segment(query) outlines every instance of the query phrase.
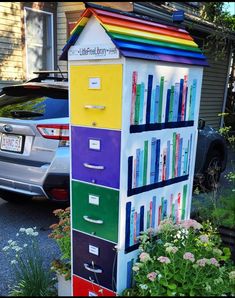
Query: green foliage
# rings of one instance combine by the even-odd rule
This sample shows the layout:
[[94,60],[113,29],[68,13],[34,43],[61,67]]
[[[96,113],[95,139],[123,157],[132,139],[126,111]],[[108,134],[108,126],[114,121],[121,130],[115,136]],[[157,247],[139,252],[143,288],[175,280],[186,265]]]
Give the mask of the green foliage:
[[208,35],[205,46],[205,52],[212,54],[217,60],[221,59],[225,59],[228,51],[229,45],[229,35],[235,31],[235,17],[231,16],[229,12],[224,11],[225,6],[225,2],[205,2],[200,11],[200,15],[203,20],[208,21],[214,24],[214,28],[213,32]]
[[144,232],[140,238],[140,253],[136,261],[133,266],[133,272],[134,284],[132,288],[126,289],[123,293],[124,296],[214,296],[231,295],[235,294],[233,285],[234,281],[235,268],[231,262],[229,249],[223,247],[218,233],[209,222],[202,225],[194,220],[187,220],[175,225],[169,218],[160,223],[157,234],[153,235],[151,231]]
[[14,269],[15,277],[15,285],[11,287],[9,295],[12,296],[56,296],[55,281],[52,275],[52,271],[48,270],[45,266],[43,258],[36,238],[38,234],[35,228],[30,228],[26,229],[22,227],[16,235],[17,237],[21,236],[21,241],[26,239],[26,240],[23,246],[19,246],[20,241],[16,240],[17,241],[9,240],[8,245],[3,248],[3,251],[11,258],[11,262],[10,262]]
[[66,280],[70,279],[71,277],[71,247],[70,226],[70,207],[69,207],[65,209],[57,209],[52,212],[58,217],[59,221],[59,222],[50,226],[51,230],[52,228],[52,233],[47,236],[50,238],[55,239],[60,249],[61,255],[60,259],[57,259],[53,260],[52,265],[52,269],[58,273],[63,274]]

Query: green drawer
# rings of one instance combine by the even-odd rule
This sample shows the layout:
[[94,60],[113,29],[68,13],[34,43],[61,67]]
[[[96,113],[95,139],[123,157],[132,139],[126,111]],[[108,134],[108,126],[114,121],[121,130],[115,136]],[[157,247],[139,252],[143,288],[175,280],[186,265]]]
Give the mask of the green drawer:
[[118,219],[119,197],[119,191],[76,181],[72,181],[72,222],[73,228],[86,233],[91,234],[104,239],[112,241],[116,243],[118,242]]

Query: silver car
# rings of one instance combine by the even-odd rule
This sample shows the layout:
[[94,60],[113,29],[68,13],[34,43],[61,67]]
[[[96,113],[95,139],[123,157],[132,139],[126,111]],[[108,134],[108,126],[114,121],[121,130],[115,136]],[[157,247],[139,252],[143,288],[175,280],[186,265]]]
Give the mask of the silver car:
[[63,201],[69,201],[69,138],[68,83],[66,79],[60,78],[56,79],[54,73],[51,78],[47,73],[42,73],[37,78],[22,84],[3,88],[0,94],[0,197],[5,200],[9,201],[26,200],[34,196],[42,196],[52,200]]

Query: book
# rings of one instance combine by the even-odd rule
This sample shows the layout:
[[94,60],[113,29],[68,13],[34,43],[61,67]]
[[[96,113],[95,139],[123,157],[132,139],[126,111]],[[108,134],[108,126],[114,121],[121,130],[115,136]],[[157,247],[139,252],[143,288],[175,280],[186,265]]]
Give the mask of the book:
[[174,97],[174,86],[171,86],[170,102],[169,111],[168,122],[172,122],[173,120],[173,113]]
[[179,157],[179,146],[180,134],[176,134],[176,145],[175,160],[175,167],[174,176],[177,177],[178,177],[178,173]]
[[155,170],[156,154],[156,145],[157,143],[156,138],[153,137],[151,141],[151,155],[150,172],[150,184],[156,183],[155,182]]
[[151,101],[152,87],[153,79],[153,75],[148,75],[148,82],[147,95],[146,112],[146,124],[149,124],[150,122],[150,117]]
[[137,84],[136,91],[136,96],[135,107],[135,111],[134,124],[137,125],[139,124],[139,117],[140,101],[140,96],[141,88],[141,84]]
[[173,143],[172,158],[172,178],[176,177],[175,176],[175,170],[176,154],[176,134],[174,131],[173,136]]
[[139,185],[140,179],[140,148],[139,148],[137,149],[136,150],[136,176],[135,174],[136,178],[136,187],[137,187],[141,186]]
[[166,180],[170,179],[170,140],[168,140],[167,142],[167,146],[166,161]]
[[181,166],[182,160],[181,162],[182,154],[183,139],[184,138],[180,138],[179,143],[179,151],[178,164],[178,168],[177,175],[178,177],[181,176]]
[[151,226],[154,230],[155,227],[155,223],[156,211],[156,196],[153,196],[152,201],[152,217]]
[[134,245],[134,215],[135,211],[134,207],[131,208],[130,217],[130,241],[129,245],[131,246]]
[[151,101],[150,116],[150,123],[154,123],[155,121],[155,115],[156,111],[155,104],[156,103],[155,100],[155,95],[156,91],[154,88],[152,91]]
[[158,113],[158,123],[162,123],[162,111],[163,99],[164,83],[164,76],[161,76],[160,81],[160,91],[159,98]]
[[185,109],[184,117],[183,121],[187,121],[188,119],[188,85],[186,88],[185,104],[185,108],[184,111]]
[[148,162],[148,140],[145,140],[144,143],[144,161],[143,176],[143,185],[146,185],[147,183],[147,172],[148,168],[147,170]]
[[182,99],[181,115],[181,121],[184,121],[185,115],[185,107],[186,95],[187,81],[188,79],[186,74],[184,77],[183,84]]
[[191,119],[191,115],[192,101],[192,84],[190,87],[189,99],[188,110],[188,120],[193,120]]
[[127,202],[126,205],[126,219],[125,234],[125,248],[128,248],[130,245],[130,222],[131,206],[131,202]]
[[169,115],[170,105],[171,89],[167,89],[167,97],[166,102],[165,117],[165,122],[166,124],[169,120]]
[[166,179],[166,162],[167,152],[167,148],[165,148],[163,149],[162,162],[162,181],[165,181]]
[[186,183],[183,187],[183,196],[182,207],[181,220],[184,220],[186,215],[186,205],[187,191],[187,187],[188,187]]
[[158,85],[156,85],[155,96],[155,103],[154,108],[155,106],[154,117],[154,123],[157,123],[158,121],[159,106],[160,94],[160,86]]
[[143,82],[140,85],[140,92],[139,101],[140,99],[139,108],[139,124],[141,124],[145,123],[144,120],[145,122],[144,115],[144,100],[145,90],[145,86]]
[[130,120],[130,124],[134,124],[135,107],[136,95],[136,91],[137,79],[138,73],[135,71],[133,71],[132,76],[132,89],[131,106],[131,111]]
[[178,113],[179,99],[180,87],[180,83],[175,83],[174,92],[174,96],[173,111],[173,116],[172,120],[173,122],[177,122],[178,117]]
[[184,80],[182,79],[180,79],[180,83],[179,98],[178,110],[178,114],[177,121],[179,122],[181,121],[181,117],[182,105],[183,89]]
[[194,120],[194,115],[195,107],[196,97],[197,81],[196,79],[193,80],[192,91],[192,98],[191,107],[191,111],[190,120]]
[[144,206],[141,206],[140,211],[140,232],[144,231]]
[[156,144],[155,163],[155,174],[154,181],[155,183],[159,181],[159,175],[160,159],[160,139],[157,139]]
[[143,182],[144,170],[144,150],[142,150],[144,149],[140,150],[140,154],[139,165],[139,180],[138,185],[139,187],[143,186]]

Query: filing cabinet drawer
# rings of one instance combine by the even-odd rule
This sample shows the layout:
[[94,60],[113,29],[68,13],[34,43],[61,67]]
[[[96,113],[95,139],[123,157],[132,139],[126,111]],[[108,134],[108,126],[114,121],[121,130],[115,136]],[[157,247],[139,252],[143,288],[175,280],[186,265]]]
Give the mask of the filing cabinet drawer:
[[121,129],[121,111],[122,89],[122,65],[118,64],[110,64],[108,65],[89,65],[71,66],[70,70],[71,92],[71,123],[75,125],[115,129]]
[[72,178],[78,180],[119,189],[120,163],[120,155],[121,135],[120,131],[101,129],[79,127],[71,126],[72,142]]
[[97,296],[101,296],[105,297],[110,296],[116,296],[116,293],[95,284],[82,278],[75,276],[73,276],[73,296],[79,296],[77,297],[83,296],[81,297]]
[[116,273],[117,259],[115,245],[116,244],[73,230],[73,272],[74,274],[100,285],[101,286],[109,289],[115,292],[116,290]]
[[72,182],[72,192],[73,196],[72,205],[73,210],[75,210],[72,215],[73,228],[114,242],[118,242],[118,219],[119,197],[119,191],[114,190],[98,186],[94,186],[89,184],[73,181]]

